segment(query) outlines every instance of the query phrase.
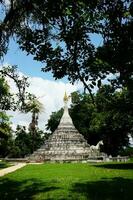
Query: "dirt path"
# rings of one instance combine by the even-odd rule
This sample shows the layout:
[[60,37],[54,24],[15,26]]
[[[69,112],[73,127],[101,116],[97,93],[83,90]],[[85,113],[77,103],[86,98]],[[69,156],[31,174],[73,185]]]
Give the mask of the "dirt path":
[[27,164],[25,163],[17,163],[16,165],[6,168],[0,170],[0,177],[12,172],[16,171],[16,170],[21,168],[25,166]]

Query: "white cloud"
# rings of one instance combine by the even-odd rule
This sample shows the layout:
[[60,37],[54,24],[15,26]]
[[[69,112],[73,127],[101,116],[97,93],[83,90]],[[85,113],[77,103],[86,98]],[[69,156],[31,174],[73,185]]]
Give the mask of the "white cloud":
[[4,0],[5,5],[9,6],[10,5],[10,1],[8,0]]
[[[82,84],[77,84],[73,85],[69,83],[66,84],[62,81],[53,81],[37,77],[30,77],[29,80],[30,85],[28,89],[28,93],[29,92],[36,95],[39,101],[43,104],[44,108],[44,110],[40,113],[39,120],[39,125],[40,129],[45,129],[45,125],[51,113],[58,110],[62,107],[63,107],[63,100],[64,92],[66,91],[68,95],[72,92],[75,91],[79,90],[82,88]],[[14,112],[12,111],[8,111],[8,114],[12,115],[12,120],[13,126],[14,128],[17,124],[25,126],[28,126],[31,120],[31,115],[30,113],[26,114],[18,112],[19,111]],[[16,92],[16,88],[14,83],[13,81],[8,79],[11,89],[14,92]]]
[[129,136],[129,143],[132,148],[133,146],[133,138],[130,134]]

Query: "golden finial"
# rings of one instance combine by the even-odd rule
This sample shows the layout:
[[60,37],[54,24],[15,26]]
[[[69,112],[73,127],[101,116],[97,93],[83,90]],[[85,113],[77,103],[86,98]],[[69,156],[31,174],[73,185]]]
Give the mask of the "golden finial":
[[63,97],[64,102],[67,102],[69,98],[66,93],[66,92],[65,90],[64,99]]

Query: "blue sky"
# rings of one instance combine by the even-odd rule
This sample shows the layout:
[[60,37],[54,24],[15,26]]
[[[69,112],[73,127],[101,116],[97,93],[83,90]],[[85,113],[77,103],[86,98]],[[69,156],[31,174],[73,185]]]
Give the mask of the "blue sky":
[[5,57],[4,56],[3,64],[6,63],[13,65],[18,65],[19,70],[25,74],[29,76],[35,76],[44,78],[49,79],[53,79],[51,73],[45,73],[41,72],[41,68],[43,65],[42,63],[37,61],[33,60],[33,56],[31,55],[27,55],[26,52],[21,51],[15,41],[11,40],[10,42],[9,49]]

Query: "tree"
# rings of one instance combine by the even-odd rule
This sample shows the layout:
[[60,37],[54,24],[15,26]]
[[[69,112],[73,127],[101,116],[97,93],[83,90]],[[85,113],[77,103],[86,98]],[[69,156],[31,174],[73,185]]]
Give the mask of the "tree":
[[72,98],[72,104],[70,110],[70,114],[73,120],[73,122],[75,126],[78,130],[85,138],[89,144],[96,144],[100,139],[99,134],[95,135],[95,133],[90,131],[90,125],[92,118],[92,116],[96,109],[94,105],[92,104],[90,95],[86,94],[82,94],[74,92],[74,93],[71,94]]
[[[17,152],[12,153],[13,158],[14,157],[18,156],[16,157],[24,157],[30,155],[35,150],[39,148],[44,142],[46,138],[45,137],[46,134],[42,131],[37,128],[36,130],[36,134],[34,135],[34,139],[33,137],[33,133],[30,131],[25,129],[27,128],[23,126],[19,126],[19,124],[16,129],[15,135],[16,133],[15,143],[16,149],[17,147],[19,151],[16,153]],[[34,150],[33,147],[33,142],[34,144]]]
[[10,119],[7,115],[5,111],[4,111],[7,106],[8,109],[11,105],[11,100],[12,96],[11,96],[9,91],[9,87],[7,83],[4,78],[5,77],[1,77],[0,75],[0,138],[7,138],[9,134],[11,131],[11,126]]
[[[107,1],[109,0],[95,1],[69,1],[63,0],[51,1],[37,1],[33,0],[21,1],[11,0],[6,13],[0,25],[1,29],[0,39],[1,43],[1,54],[6,53],[9,39],[9,37],[14,35],[16,40],[19,44],[21,49],[27,51],[28,54],[32,54],[36,60],[46,64],[42,71],[51,71],[56,79],[66,76],[72,83],[79,79],[84,85],[84,86],[89,92],[94,103],[94,99],[91,91],[96,84],[100,87],[101,80],[108,76],[109,73],[113,73],[115,77],[114,81],[109,81],[116,87],[126,86],[131,88],[132,82],[132,43],[132,25],[133,3],[129,0],[115,0]],[[91,40],[91,34],[95,34],[102,36],[103,43],[102,47],[95,47]]]
[[10,117],[6,114],[5,110],[8,109],[9,109],[13,106],[14,100],[12,95],[9,90],[9,86],[6,81],[4,77],[0,75],[0,157],[4,157],[8,155],[10,151],[10,148],[13,149],[12,130],[11,126]]
[[12,131],[10,119],[5,112],[1,112],[0,110],[0,157],[4,157],[8,155],[10,151],[10,147],[12,150],[13,144],[12,135]]
[[[29,78],[23,75],[20,75],[17,69],[17,66],[5,66],[7,67],[3,67],[0,71],[1,83],[1,87],[3,87],[3,90],[1,90],[0,108],[3,110],[15,110],[17,109],[21,111],[26,111],[26,105],[29,100],[33,100],[35,96],[31,94],[26,91],[29,86],[28,79]],[[16,87],[16,94],[12,94],[9,90],[10,87],[9,86],[5,80],[5,78],[10,78],[15,83]],[[2,84],[3,81],[3,86]]]
[[8,110],[13,107],[14,100],[13,96],[10,92],[10,88],[7,82],[4,77],[0,75],[0,110]]
[[56,129],[59,124],[61,118],[63,114],[63,108],[62,108],[57,112],[52,112],[52,115],[51,113],[49,120],[48,118],[48,123],[46,125],[46,129],[51,131],[52,134]]
[[33,141],[32,142],[32,151],[36,150],[35,149],[35,139],[37,135],[37,130],[38,124],[39,114],[43,109],[43,105],[39,102],[37,98],[34,98],[34,99],[28,102],[27,107],[27,111],[30,111],[32,113],[32,117],[31,122],[29,125],[29,130],[31,133]]
[[11,124],[9,120],[10,119],[5,112],[0,112],[0,138],[4,138],[8,137],[8,135],[11,131]]
[[118,0],[114,1],[112,0],[110,1],[105,1],[105,3],[102,8],[104,15],[105,19],[104,20],[104,24],[102,30],[104,41],[103,46],[98,48],[97,51],[97,55],[99,59],[107,63],[108,63],[109,67],[107,69],[105,68],[102,69],[106,72],[108,69],[108,72],[115,74],[115,78],[111,82],[115,87],[120,86],[128,87],[128,89],[132,90],[133,80],[132,76],[133,72],[132,68],[133,62],[133,36],[132,32],[133,26],[133,4],[132,0],[125,0],[127,1]]
[[[46,141],[48,137],[47,136],[48,134],[47,133],[43,131],[38,128],[36,128],[35,136],[34,134],[33,136],[33,132],[29,131],[30,139],[30,145],[31,153],[33,153],[33,152],[41,147],[41,145],[43,145],[45,141]],[[34,147],[33,145],[34,143]]]
[[[1,156],[7,156],[13,157],[11,156],[18,157],[23,156],[29,153],[31,153],[31,147],[28,147],[28,143],[25,142],[29,141],[27,142],[32,141],[32,152],[35,148],[36,150],[37,145],[35,141],[36,140],[36,138],[40,145],[40,142],[41,138],[40,134],[42,133],[37,128],[38,120],[38,116],[41,109],[41,104],[35,97],[35,96],[27,92],[26,90],[29,85],[29,84],[26,77],[18,73],[16,66],[9,66],[7,67],[3,67],[0,71],[0,142]],[[18,136],[23,140],[22,144],[19,138],[20,145],[16,145],[13,138],[12,133],[11,124],[9,118],[6,113],[7,110],[11,110],[15,111],[17,109],[24,112],[32,112],[32,121],[30,125],[30,132],[31,130],[30,136],[26,133],[24,129],[17,130],[20,131],[22,137]],[[16,89],[18,90],[16,94],[14,94],[10,92],[10,88],[6,80],[4,80],[8,77],[11,78],[14,82],[16,85]],[[31,132],[32,134],[32,140],[31,137]]]
[[31,143],[30,139],[30,135],[27,133],[26,128],[27,127],[21,126],[18,125],[16,129],[15,135],[16,135],[15,141],[15,145],[19,148],[19,151],[17,157],[25,157],[26,154],[31,154],[30,143]]
[[96,96],[96,100],[97,112],[95,113],[94,114],[92,119],[90,128],[92,132],[95,132],[100,134],[103,139],[104,143],[104,144],[103,148],[105,152],[112,155],[116,155],[122,150],[124,146],[128,146],[129,142],[129,134],[132,134],[133,118],[133,114],[131,110],[132,104],[129,105],[129,103],[133,102],[131,98],[129,98],[127,90],[124,90],[117,92],[114,91],[113,87],[112,87],[108,85],[104,85],[98,92]]

